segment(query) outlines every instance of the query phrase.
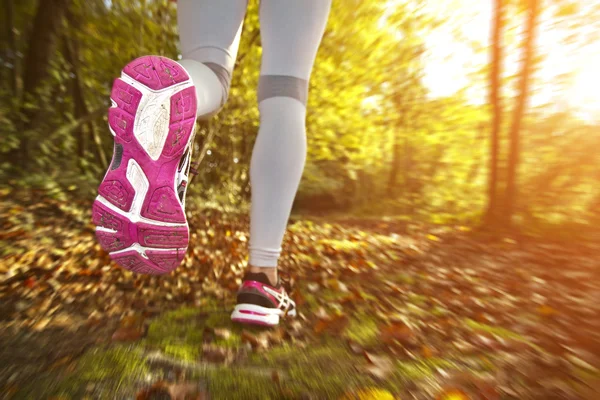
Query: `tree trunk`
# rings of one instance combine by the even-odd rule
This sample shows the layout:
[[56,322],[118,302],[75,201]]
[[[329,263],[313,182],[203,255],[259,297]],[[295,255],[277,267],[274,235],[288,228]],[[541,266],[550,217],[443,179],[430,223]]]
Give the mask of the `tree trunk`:
[[[75,119],[78,120],[89,114],[89,110],[85,99],[82,81],[79,57],[79,43],[67,35],[64,37],[65,47],[65,57],[71,66],[74,76],[72,84],[72,89]],[[81,166],[84,166],[81,162],[86,155],[89,145],[91,136],[95,144],[94,148],[97,160],[103,167],[108,165],[108,161],[99,136],[96,131],[93,120],[89,120],[86,124],[79,126],[77,134],[78,139],[77,144],[77,150]],[[76,16],[67,10],[67,19],[71,28],[75,30],[79,30],[79,23]]]
[[519,86],[519,91],[515,106],[509,135],[510,141],[506,193],[504,210],[507,225],[511,225],[511,218],[514,213],[517,196],[517,176],[520,154],[520,129],[523,116],[529,95],[529,87],[534,49],[535,34],[537,22],[538,8],[538,0],[529,0],[527,21],[525,29],[525,37],[523,45],[523,59],[521,67]]
[[[66,35],[64,39],[65,45],[65,59],[71,66],[71,70],[74,75],[74,77],[71,83],[71,90],[73,98],[74,114],[75,119],[78,120],[89,113],[84,99],[79,74],[79,67],[77,58],[78,56],[76,47]],[[77,137],[77,154],[80,159],[84,159],[87,148],[88,136],[86,133],[85,125],[83,125],[78,128]]]
[[9,55],[9,59],[13,67],[12,67],[10,79],[11,88],[14,96],[19,98],[18,75],[19,70],[18,67],[17,49],[16,38],[14,28],[14,9],[13,0],[6,0],[4,1],[6,12],[6,25],[8,42],[7,40],[7,54]]
[[504,7],[503,0],[495,0],[495,11],[492,30],[491,64],[490,79],[490,94],[489,101],[492,107],[492,119],[490,147],[490,159],[488,185],[488,206],[485,218],[486,225],[492,225],[497,223],[499,218],[498,201],[498,167],[499,139],[501,127],[502,108],[502,104],[500,96],[502,68],[502,44],[501,40],[503,28],[503,19]]
[[[406,128],[405,124],[408,111],[404,109],[401,114],[397,124],[395,124],[394,139],[392,154],[392,160],[390,173],[387,186],[387,194],[389,198],[393,198],[396,192],[396,188],[398,173],[401,167],[401,159],[402,149],[405,144],[404,137],[402,133]],[[398,106],[402,105],[402,101],[397,101],[394,103]]]
[[48,65],[54,52],[56,37],[65,11],[66,11],[68,0],[40,0],[38,6],[30,39],[30,43],[25,60],[24,71],[24,93],[29,94],[34,93],[40,83],[48,75]]
[[394,134],[394,139],[392,159],[391,168],[387,186],[387,194],[390,198],[394,197],[397,178],[398,172],[400,168],[400,157],[401,153],[402,145],[400,137],[400,128],[396,127]]
[[[48,67],[55,48],[56,38],[58,32],[61,24],[62,18],[67,7],[68,0],[40,0],[37,8],[36,15],[33,22],[33,28],[30,35],[29,45],[24,62],[23,75],[23,97],[27,102],[27,98],[33,96],[40,84],[48,75]],[[28,121],[23,127],[24,136],[21,138],[20,149],[21,166],[26,169],[30,156],[30,139],[27,132],[32,128],[32,123]],[[25,112],[25,117],[29,120],[34,116],[29,112]]]

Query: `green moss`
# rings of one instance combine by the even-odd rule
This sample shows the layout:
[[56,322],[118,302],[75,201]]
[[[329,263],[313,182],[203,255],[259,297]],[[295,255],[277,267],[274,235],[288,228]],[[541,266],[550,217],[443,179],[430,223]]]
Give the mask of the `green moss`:
[[416,281],[414,277],[413,276],[406,273],[400,273],[395,276],[394,279],[396,282],[400,282],[409,285],[413,285],[415,282]]
[[318,296],[326,303],[335,302],[346,297],[349,293],[338,290],[328,289],[324,288],[318,292]]
[[204,323],[206,327],[213,328],[222,328],[234,326],[233,325],[230,318],[230,313],[211,313],[207,318]]
[[211,370],[207,372],[208,387],[211,399],[218,400],[222,399],[226,400],[247,399],[263,399],[267,400],[272,399],[282,399],[284,397],[269,375],[261,376],[243,369],[223,367],[215,370]]
[[314,347],[296,351],[288,369],[289,378],[301,388],[313,394],[318,394],[317,398],[337,398],[341,395],[350,387],[359,387],[374,383],[371,378],[357,369],[355,365],[364,362],[362,358],[351,354],[342,346],[330,343],[325,346]]
[[174,322],[193,318],[199,315],[201,311],[197,308],[187,307],[181,307],[181,308],[165,313],[157,319],[163,321]]
[[304,298],[306,302],[304,306],[303,307],[313,310],[317,310],[319,306],[317,299],[314,295],[310,293],[309,294],[307,290],[302,290],[302,293]]
[[450,370],[458,367],[451,361],[440,358],[423,358],[423,359],[411,361],[400,361],[396,363],[396,373],[399,378],[410,381],[428,378],[434,375],[438,369]]
[[406,306],[408,312],[411,316],[418,317],[424,317],[428,315],[428,311],[412,303],[408,303]]
[[410,292],[408,296],[408,300],[413,304],[417,306],[421,306],[425,304],[428,299],[426,296]]
[[188,361],[195,361],[200,356],[205,328],[225,328],[232,334],[227,338],[216,338],[214,343],[219,346],[234,348],[241,345],[241,331],[245,329],[253,331],[260,328],[246,327],[232,323],[229,312],[215,311],[206,312],[196,309],[183,308],[167,313],[153,321],[149,328],[144,344],[153,347],[157,347],[168,355]]
[[115,378],[121,381],[130,381],[149,372],[147,365],[140,352],[129,346],[119,346],[107,350],[93,349],[82,356],[77,365],[77,375],[79,379],[89,381],[100,381],[108,379]]
[[587,368],[584,368],[576,366],[572,368],[573,372],[574,375],[583,381],[594,381],[599,379],[600,377],[600,372],[599,370],[595,368],[591,370]]
[[62,395],[68,398],[82,398],[89,384],[100,385],[101,392],[114,394],[135,386],[137,382],[143,381],[150,371],[140,349],[135,346],[118,346],[107,349],[92,349],[84,354],[77,362],[74,370],[66,375],[64,373],[59,376],[50,375],[32,382],[31,387],[24,387],[22,393],[24,398],[41,398],[41,390],[50,397]]
[[477,322],[471,319],[465,319],[465,324],[472,329],[486,332],[499,337],[504,338],[516,340],[527,344],[537,351],[541,353],[547,353],[542,348],[531,342],[525,338],[521,335],[517,333],[504,328],[489,325]]
[[216,339],[215,342],[216,345],[231,348],[238,348],[242,343],[240,334],[236,332],[232,332],[231,336],[226,339]]
[[339,340],[325,339],[322,345],[303,348],[287,344],[271,350],[263,355],[253,356],[252,360],[254,364],[277,369],[283,369],[287,374],[286,387],[297,393],[309,393],[314,395],[318,398],[337,398],[345,392],[349,387],[360,387],[373,384],[373,380],[361,370],[357,369],[355,365],[364,363],[364,358],[350,353],[346,347],[340,344]]
[[153,321],[149,327],[146,339],[141,342],[150,347],[157,347],[168,355],[188,361],[196,360],[200,354],[203,337],[203,321],[201,317],[201,313],[198,309],[188,308],[183,308],[166,313]]
[[433,316],[440,317],[448,314],[449,312],[448,310],[444,308],[437,305],[434,305],[430,311],[430,312]]
[[482,331],[504,338],[508,338],[520,340],[525,340],[522,336],[517,333],[501,327],[497,327],[477,322],[471,319],[465,319],[465,322],[468,327],[474,330]]
[[165,343],[161,345],[161,349],[165,354],[182,360],[189,361],[196,361],[200,355],[201,349],[201,345],[197,345],[195,344],[191,345],[182,343],[173,344]]
[[364,346],[373,345],[376,341],[379,334],[379,329],[375,319],[366,314],[361,313],[351,319],[349,324],[344,332],[344,336],[351,340]]

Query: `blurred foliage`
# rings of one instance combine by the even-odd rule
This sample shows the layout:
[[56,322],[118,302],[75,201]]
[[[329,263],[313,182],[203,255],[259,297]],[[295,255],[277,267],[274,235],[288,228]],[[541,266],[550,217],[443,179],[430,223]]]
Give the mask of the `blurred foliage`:
[[[340,210],[380,214],[394,214],[441,223],[478,221],[485,210],[488,157],[489,109],[473,103],[464,89],[449,97],[431,97],[423,81],[427,35],[445,26],[458,24],[452,16],[429,11],[434,1],[404,2],[353,1],[335,2],[311,78],[307,123],[309,151],[305,173],[296,202],[296,208],[309,211]],[[0,32],[1,81],[0,88],[0,179],[12,186],[62,188],[63,192],[77,190],[80,196],[92,197],[112,154],[112,141],[107,128],[106,113],[112,81],[129,60],[145,54],[157,54],[178,59],[176,3],[165,0],[52,0],[53,12],[38,20],[39,2],[6,0],[0,10],[0,19],[7,28]],[[522,223],[573,221],[590,225],[599,220],[600,190],[598,169],[599,125],[576,118],[574,112],[550,104],[527,110],[521,134],[523,144],[518,182],[519,190],[517,218]],[[193,183],[191,197],[237,206],[248,201],[250,189],[248,168],[258,124],[256,93],[261,53],[257,1],[250,2],[228,104],[213,120],[200,123],[196,151],[204,155],[200,174]],[[582,34],[581,8],[567,1],[547,2],[545,26],[556,25],[578,37],[573,46],[582,46],[594,38]],[[28,52],[29,48],[53,48],[46,62]],[[508,20],[522,12],[521,2],[509,2]],[[507,47],[512,48],[519,29],[509,24]],[[468,38],[457,38],[481,54],[488,51]],[[473,77],[473,85],[486,79],[487,66]],[[500,176],[506,171],[506,156],[501,154]],[[544,63],[544,54],[536,54],[536,66]],[[533,89],[545,82],[533,81]],[[504,137],[509,126],[502,127]],[[515,78],[504,77],[510,84]],[[51,32],[40,36],[35,32]]]

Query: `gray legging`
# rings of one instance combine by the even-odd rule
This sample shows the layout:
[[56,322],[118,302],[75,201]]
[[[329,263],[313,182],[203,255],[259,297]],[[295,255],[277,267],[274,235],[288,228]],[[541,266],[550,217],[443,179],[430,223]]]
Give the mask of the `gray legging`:
[[[302,174],[306,156],[306,141],[305,124],[308,83],[315,58],[325,28],[332,0],[260,0],[260,15],[262,55],[258,94],[260,117],[260,127],[253,151],[250,169],[251,187],[250,265],[261,267],[276,267],[286,226]],[[178,13],[182,59],[181,63],[189,72],[196,86],[199,102],[199,115],[205,118],[215,113],[225,103],[237,54],[247,0],[178,0]]]

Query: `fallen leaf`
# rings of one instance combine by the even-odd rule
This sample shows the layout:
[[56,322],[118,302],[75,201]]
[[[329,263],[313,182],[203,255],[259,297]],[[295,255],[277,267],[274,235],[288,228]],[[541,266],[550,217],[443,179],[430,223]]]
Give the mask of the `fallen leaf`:
[[392,371],[393,369],[393,365],[392,361],[388,357],[382,356],[378,356],[371,354],[367,352],[363,352],[365,357],[369,363],[364,369],[371,375],[376,378],[383,380],[385,380]]
[[34,287],[36,283],[36,279],[33,277],[29,277],[24,281],[24,285],[28,288],[30,289]]
[[436,397],[436,400],[471,400],[471,399],[466,393],[461,390],[457,389],[446,389]]
[[136,327],[128,327],[124,328],[120,328],[116,330],[113,334],[111,338],[112,341],[120,342],[127,341],[132,341],[140,339],[144,335],[144,331],[140,328]]
[[219,363],[228,363],[232,361],[234,356],[232,351],[230,349],[212,344],[204,344],[202,347],[202,358],[210,362]]
[[317,283],[312,282],[307,285],[308,292],[314,293],[318,291],[320,287],[319,286]]
[[162,381],[158,381],[149,388],[141,391],[136,396],[136,400],[154,400],[158,399],[171,400],[207,400],[208,396],[206,390],[198,383],[191,382],[173,383],[169,383]]
[[32,327],[33,330],[37,331],[41,331],[46,328],[51,321],[51,319],[50,318],[46,318],[44,317],[37,321]]
[[437,236],[430,234],[429,233],[426,237],[430,240],[432,241],[439,242],[440,240]]
[[362,354],[364,353],[364,349],[357,343],[351,340],[347,340],[347,343],[351,350],[354,354]]
[[213,331],[215,336],[218,338],[223,339],[229,339],[231,336],[231,331],[225,328],[215,328]]
[[433,356],[433,351],[431,347],[426,346],[422,346],[422,353],[423,357],[428,358],[434,357]]
[[275,385],[280,385],[280,377],[278,372],[276,371],[278,370],[273,370],[271,376],[271,378]]
[[388,344],[392,344],[396,341],[404,345],[412,345],[416,344],[416,336],[413,330],[407,325],[403,322],[397,321],[391,324],[386,326],[381,329],[380,333],[380,337],[383,343]]
[[278,345],[283,343],[285,335],[285,331],[283,327],[279,326],[267,332],[267,337],[271,345]]
[[[268,337],[264,334],[259,335],[255,335],[250,332],[244,329],[241,334],[241,339],[242,343],[249,343],[253,349],[257,350],[265,349],[269,347]],[[268,334],[268,332],[265,333]]]
[[355,391],[350,391],[344,394],[339,400],[394,400],[395,398],[391,393],[383,389],[375,388],[362,388]]
[[345,329],[349,322],[349,318],[345,315],[341,314],[337,314],[331,317],[323,318],[319,319],[314,327],[314,332],[319,334],[327,332],[333,334],[340,334]]
[[543,305],[539,307],[538,306],[537,312],[541,315],[545,317],[549,317],[553,316],[557,314],[557,310],[547,305]]

